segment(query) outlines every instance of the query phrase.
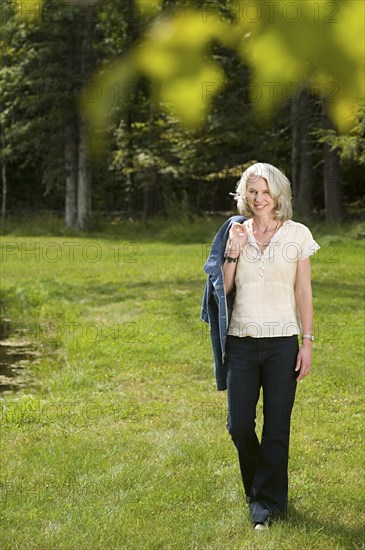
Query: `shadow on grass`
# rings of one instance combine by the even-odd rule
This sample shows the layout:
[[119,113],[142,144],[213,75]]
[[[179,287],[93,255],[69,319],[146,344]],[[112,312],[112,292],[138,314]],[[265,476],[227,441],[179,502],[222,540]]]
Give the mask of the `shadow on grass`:
[[[125,240],[133,242],[161,242],[175,244],[193,244],[212,241],[216,232],[229,217],[237,215],[237,211],[233,210],[224,214],[192,215],[187,219],[175,219],[169,220],[162,217],[157,217],[146,220],[140,219],[98,219],[92,220],[90,230],[74,230],[65,228],[63,218],[51,214],[39,215],[29,215],[15,218],[9,217],[6,227],[2,234],[2,238],[19,237],[61,237],[86,239]],[[324,223],[318,216],[308,220],[294,216],[294,220],[308,225],[316,239],[323,236],[327,238],[331,236],[339,239],[348,238],[362,239],[365,234],[364,221],[353,215],[341,223]],[[332,237],[329,242],[335,242]]]
[[359,521],[359,527],[350,527],[343,524],[340,517],[336,520],[328,520],[315,517],[312,510],[307,513],[298,511],[293,504],[289,504],[287,521],[294,527],[296,527],[304,531],[313,531],[313,529],[318,533],[322,533],[336,540],[339,548],[357,549],[364,549],[364,530]]
[[[328,304],[330,304],[330,311],[331,315],[337,313],[342,314],[344,310],[344,305],[361,308],[363,296],[363,283],[359,282],[359,284],[349,284],[344,281],[323,281],[313,280],[312,283],[313,291],[314,295],[323,300]],[[337,303],[336,297],[340,298]]]
[[174,293],[192,293],[196,292],[200,300],[203,294],[205,281],[204,272],[201,278],[189,279],[188,280],[183,278],[170,280],[133,282],[127,283],[115,283],[109,282],[101,284],[89,283],[75,284],[63,282],[59,284],[52,280],[47,288],[47,296],[50,300],[67,298],[68,302],[75,303],[86,300],[94,305],[104,305],[121,302],[139,297],[148,300],[149,297],[158,298],[162,293],[171,292],[171,298],[174,299]]
[[161,218],[155,218],[148,220],[103,221],[96,223],[91,230],[78,230],[66,229],[63,224],[63,220],[56,217],[26,217],[16,221],[9,220],[2,237],[8,239],[12,237],[61,237],[85,239],[120,240],[134,242],[161,242],[175,244],[193,244],[211,241],[219,228],[230,216],[237,214],[233,212],[223,216],[193,216],[187,220],[168,220]]

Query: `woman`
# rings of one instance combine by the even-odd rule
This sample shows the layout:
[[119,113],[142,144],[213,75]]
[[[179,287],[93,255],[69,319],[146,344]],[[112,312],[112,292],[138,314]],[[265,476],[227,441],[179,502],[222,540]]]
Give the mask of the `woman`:
[[[244,172],[238,184],[235,195],[239,212],[243,216],[241,224],[234,217],[225,231],[228,238],[225,244],[224,262],[221,266],[226,303],[233,299],[232,312],[227,311],[227,336],[219,340],[224,341],[225,349],[221,349],[225,368],[228,397],[227,428],[237,449],[241,474],[253,524],[256,530],[265,529],[275,517],[285,517],[288,488],[288,461],[290,422],[297,382],[307,376],[311,368],[313,317],[310,258],[319,248],[307,227],[291,220],[292,213],[290,183],[283,173],[270,164],[256,163]],[[255,427],[256,407],[262,385],[263,391],[263,412],[264,418],[261,442],[257,438]],[[298,342],[298,334],[302,334],[300,348]],[[205,264],[209,267],[212,257]],[[212,335],[213,318],[210,322]]]

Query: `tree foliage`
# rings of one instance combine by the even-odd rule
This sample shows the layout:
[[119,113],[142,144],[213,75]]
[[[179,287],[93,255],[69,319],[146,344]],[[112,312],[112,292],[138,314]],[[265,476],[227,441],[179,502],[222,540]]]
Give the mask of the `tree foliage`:
[[[146,218],[160,212],[175,217],[186,216],[188,212],[234,208],[229,195],[245,166],[256,160],[272,162],[292,176],[297,210],[307,216],[311,210],[311,200],[316,211],[325,207],[324,174],[330,173],[325,160],[331,158],[331,167],[337,167],[336,181],[343,184],[346,202],[359,196],[357,166],[363,162],[364,126],[363,107],[357,108],[364,89],[360,75],[363,28],[361,2],[318,2],[314,3],[189,1],[105,0],[97,2],[81,1],[44,0],[42,13],[39,2],[8,3],[0,29],[0,109],[1,145],[0,162],[7,172],[10,207],[66,208],[66,225],[81,228],[92,210],[125,210],[130,218],[140,211]],[[322,113],[323,105],[338,128],[327,129]],[[342,159],[341,175],[336,161],[324,144]],[[84,211],[77,221],[80,196]],[[85,118],[89,124],[89,142],[85,133]]]

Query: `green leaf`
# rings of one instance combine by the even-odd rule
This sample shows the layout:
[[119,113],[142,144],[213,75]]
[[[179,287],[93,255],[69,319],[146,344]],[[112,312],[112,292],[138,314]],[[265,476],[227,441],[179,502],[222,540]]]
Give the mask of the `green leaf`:
[[23,22],[30,21],[35,21],[35,20],[39,21],[41,18],[41,12],[43,5],[43,0],[22,0],[19,2],[14,0],[13,4],[14,4],[16,16]]
[[136,3],[142,16],[149,15],[154,15],[160,11],[162,3],[162,0],[135,0]]

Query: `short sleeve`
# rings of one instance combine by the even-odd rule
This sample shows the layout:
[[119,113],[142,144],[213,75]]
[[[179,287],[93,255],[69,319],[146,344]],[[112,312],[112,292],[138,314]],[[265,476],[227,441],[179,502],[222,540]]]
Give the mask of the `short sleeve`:
[[314,239],[311,232],[307,227],[303,225],[302,228],[302,233],[300,241],[300,247],[299,260],[303,260],[311,256],[317,252],[321,248],[318,244]]

